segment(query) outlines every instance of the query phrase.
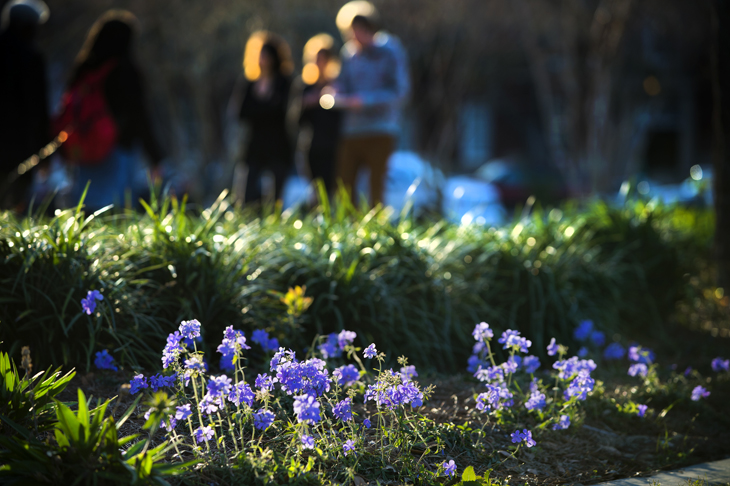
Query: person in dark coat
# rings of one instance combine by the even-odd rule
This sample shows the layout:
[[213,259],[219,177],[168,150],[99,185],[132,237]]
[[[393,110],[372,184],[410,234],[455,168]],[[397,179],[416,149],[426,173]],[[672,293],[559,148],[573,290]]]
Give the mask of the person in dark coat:
[[132,55],[133,40],[136,34],[138,21],[131,12],[120,10],[111,10],[103,15],[93,26],[76,60],[76,64],[70,79],[69,87],[106,66],[111,67],[104,81],[104,94],[109,110],[117,125],[117,138],[116,147],[106,161],[97,165],[76,167],[74,194],[76,198],[80,197],[88,181],[91,181],[84,203],[88,209],[93,210],[112,204],[123,205],[132,191],[137,163],[136,146],[141,146],[155,170],[163,158],[163,152],[155,137],[147,108],[144,82],[140,71]]
[[282,46],[283,40],[275,40],[272,36],[263,44],[259,57],[260,74],[256,80],[246,85],[238,117],[249,124],[249,141],[244,154],[248,170],[245,193],[245,203],[261,202],[262,198],[261,178],[263,171],[268,170],[273,174],[274,180],[275,200],[282,199],[284,183],[293,166],[293,146],[287,127],[287,115],[291,84],[290,78],[283,69]]
[[312,136],[308,153],[308,160],[312,179],[319,179],[323,181],[329,195],[333,194],[335,187],[335,171],[341,131],[342,115],[340,110],[333,109],[334,101],[333,77],[331,66],[337,57],[331,47],[320,49],[316,54],[315,62],[317,77],[311,80],[307,79],[309,73],[305,72],[303,76],[305,83],[312,82],[303,88],[301,112],[299,122],[301,126],[309,126],[312,132]]
[[17,167],[47,144],[51,138],[48,105],[45,60],[34,44],[37,27],[48,18],[48,9],[43,2],[36,0],[16,0],[7,4],[3,10],[0,38],[0,208],[13,208],[22,210],[25,205],[33,176],[29,171],[18,175]]

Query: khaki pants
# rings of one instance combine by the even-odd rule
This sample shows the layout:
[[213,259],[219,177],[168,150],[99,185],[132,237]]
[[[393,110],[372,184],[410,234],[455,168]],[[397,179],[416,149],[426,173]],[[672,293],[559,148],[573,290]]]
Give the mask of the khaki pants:
[[393,135],[378,135],[360,136],[344,138],[341,143],[338,158],[337,176],[351,195],[354,205],[358,202],[353,190],[358,172],[360,168],[368,168],[370,172],[370,199],[372,206],[383,202],[384,181],[387,170],[387,162],[394,149],[395,141]]

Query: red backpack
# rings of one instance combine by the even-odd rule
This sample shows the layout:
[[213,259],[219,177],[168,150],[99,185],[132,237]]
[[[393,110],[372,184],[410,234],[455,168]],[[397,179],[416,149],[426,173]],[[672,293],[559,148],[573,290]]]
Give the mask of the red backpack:
[[87,74],[75,83],[64,93],[61,103],[61,112],[54,122],[54,129],[57,133],[66,132],[68,138],[60,148],[65,159],[78,165],[91,166],[100,164],[110,155],[116,145],[118,133],[117,124],[110,111],[104,93],[104,83],[109,73],[116,65],[116,61],[110,61],[97,69]]

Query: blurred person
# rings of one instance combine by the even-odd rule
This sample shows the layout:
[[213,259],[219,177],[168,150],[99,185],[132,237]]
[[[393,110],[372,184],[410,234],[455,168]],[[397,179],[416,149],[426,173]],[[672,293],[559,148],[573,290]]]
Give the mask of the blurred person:
[[282,199],[284,183],[293,166],[294,151],[287,124],[291,84],[288,54],[288,46],[283,39],[273,34],[267,33],[258,56],[258,67],[255,78],[242,88],[243,92],[239,113],[239,119],[249,124],[248,144],[243,152],[248,170],[246,178],[245,195],[245,203],[260,203],[262,199],[262,174],[267,170],[273,174],[275,201]]
[[397,40],[391,36],[377,34],[377,13],[369,2],[352,2],[343,7],[338,15],[338,26],[342,27],[343,11],[353,4],[366,5],[369,9],[353,16],[348,28],[343,30],[343,36],[349,39],[342,51],[342,70],[337,82],[336,106],[345,110],[342,141],[339,152],[337,174],[351,194],[355,203],[354,187],[360,168],[368,168],[370,172],[370,203],[375,205],[383,202],[384,179],[387,172],[387,162],[395,147],[400,128],[401,111],[410,90],[410,84],[405,53]]
[[[78,56],[63,100],[64,110],[55,122],[57,130],[71,130],[63,151],[65,160],[73,166],[74,182],[71,201],[78,202],[89,180],[89,188],[84,200],[85,205],[91,212],[111,204],[123,205],[132,194],[139,161],[137,148],[141,146],[153,167],[156,176],[163,153],[153,132],[147,107],[144,82],[132,52],[134,40],[138,30],[138,21],[132,13],[124,10],[110,10],[101,16],[92,27]],[[86,120],[76,120],[76,112],[92,112]],[[82,127],[72,125],[94,125],[94,132],[83,133]]]
[[[305,47],[304,66],[302,78],[305,85],[302,91],[299,124],[312,130],[308,153],[308,162],[313,180],[322,180],[329,195],[333,194],[335,182],[335,171],[341,131],[342,115],[340,110],[334,109],[334,81],[339,73],[339,63],[333,47],[334,41],[328,34],[320,34],[310,39]],[[307,45],[317,49],[313,62],[308,58]]]
[[47,20],[49,13],[46,4],[39,0],[14,0],[5,5],[2,14],[2,31],[0,35],[0,208],[13,208],[22,212],[26,204],[33,176],[29,171],[20,175],[17,171],[18,166],[45,146],[51,140],[45,60],[34,44],[37,28]]

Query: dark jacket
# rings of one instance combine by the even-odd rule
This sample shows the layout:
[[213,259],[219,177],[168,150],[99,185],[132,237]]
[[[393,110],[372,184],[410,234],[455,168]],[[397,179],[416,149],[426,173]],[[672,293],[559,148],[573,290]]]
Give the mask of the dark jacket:
[[[118,132],[118,144],[122,147],[128,149],[133,148],[136,142],[140,142],[151,162],[156,165],[165,157],[158,143],[153,131],[146,103],[146,98],[143,79],[138,69],[130,59],[125,56],[116,61],[116,65],[109,73],[104,83],[105,98],[109,108],[117,124]],[[84,75],[101,67],[107,60],[103,62],[86,63],[79,67],[75,75],[75,80],[81,80]]]
[[[316,150],[326,150],[324,149],[336,150],[340,139],[342,119],[342,111],[334,109],[326,110],[318,104],[314,106],[303,107],[301,112],[299,121],[300,125],[307,125],[311,127],[312,131],[312,137],[310,148]],[[323,85],[317,84],[307,86],[302,90],[302,99],[312,94],[321,92]]]
[[293,163],[293,145],[287,130],[287,113],[291,85],[291,81],[283,76],[277,76],[274,82],[272,93],[267,99],[261,99],[253,93],[254,83],[249,83],[245,86],[242,104],[239,113],[240,119],[249,123],[250,129],[249,140],[245,155],[247,164],[265,165],[271,162],[289,165]]
[[25,40],[10,29],[0,33],[0,174],[11,171],[27,158],[40,150],[51,139],[48,109],[46,71],[44,58],[31,42]]

